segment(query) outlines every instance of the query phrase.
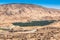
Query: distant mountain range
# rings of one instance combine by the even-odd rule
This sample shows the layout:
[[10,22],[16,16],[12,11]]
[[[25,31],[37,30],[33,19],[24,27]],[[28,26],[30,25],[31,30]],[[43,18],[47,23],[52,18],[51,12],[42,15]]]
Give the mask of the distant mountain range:
[[60,10],[56,9],[46,8],[41,6],[29,4],[7,4],[3,5],[0,5],[0,23],[7,23],[20,22],[28,22],[33,21],[46,20],[60,20]]

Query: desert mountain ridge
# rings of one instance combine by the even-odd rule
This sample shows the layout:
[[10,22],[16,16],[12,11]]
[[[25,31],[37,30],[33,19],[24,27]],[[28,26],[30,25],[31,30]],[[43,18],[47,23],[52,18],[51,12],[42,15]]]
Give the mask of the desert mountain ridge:
[[[31,5],[31,4],[4,4],[4,5],[0,5],[0,40],[59,40],[60,39],[60,10],[57,9],[46,8],[41,6],[37,6],[37,5]],[[17,24],[16,22],[19,22],[18,24],[20,24],[17,26],[16,25],[13,25],[13,23],[16,23]],[[43,20],[43,26],[40,26],[40,25],[42,25],[42,21],[41,20]],[[46,25],[48,19],[48,25]],[[49,20],[52,20],[52,22],[50,22]],[[28,26],[25,26],[26,24],[28,24]],[[31,21],[33,21],[32,23]],[[25,24],[24,22],[26,22]],[[21,26],[23,24],[23,26]],[[30,26],[32,24],[32,26]],[[36,24],[36,23],[38,23]],[[49,24],[49,23],[51,23]],[[41,24],[39,25],[39,24]],[[46,20],[46,21],[45,21]],[[35,21],[35,22],[34,21]],[[21,22],[21,23],[20,22]],[[23,23],[22,22],[23,22]],[[29,22],[29,23],[28,22]],[[22,23],[22,24],[21,23]],[[37,24],[38,24],[38,25]],[[39,25],[39,26],[38,26]]]
[[47,8],[40,6],[29,4],[6,4],[4,5],[0,5],[0,23],[7,23],[20,22],[26,22],[33,21],[46,20],[60,20],[60,10]]

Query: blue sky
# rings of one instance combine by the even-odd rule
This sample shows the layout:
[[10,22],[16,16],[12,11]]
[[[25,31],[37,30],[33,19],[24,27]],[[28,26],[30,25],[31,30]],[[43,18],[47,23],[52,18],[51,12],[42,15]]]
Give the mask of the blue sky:
[[60,0],[0,0],[0,4],[4,4],[13,3],[25,3],[32,4],[41,5],[49,8],[53,8],[60,9]]

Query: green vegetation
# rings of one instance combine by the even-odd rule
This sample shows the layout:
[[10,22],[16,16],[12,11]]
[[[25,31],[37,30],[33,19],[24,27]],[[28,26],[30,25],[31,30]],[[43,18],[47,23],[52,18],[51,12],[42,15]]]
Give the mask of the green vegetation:
[[48,25],[56,21],[54,20],[45,20],[43,21],[35,21],[23,23],[22,22],[18,22],[12,23],[13,25],[20,26],[43,26]]

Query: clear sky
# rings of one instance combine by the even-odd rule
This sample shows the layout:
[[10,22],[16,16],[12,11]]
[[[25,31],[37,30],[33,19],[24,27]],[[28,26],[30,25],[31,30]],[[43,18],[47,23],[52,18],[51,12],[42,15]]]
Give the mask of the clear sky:
[[13,3],[25,3],[32,4],[41,5],[49,8],[53,8],[60,9],[60,0],[0,0],[0,4],[4,4]]

